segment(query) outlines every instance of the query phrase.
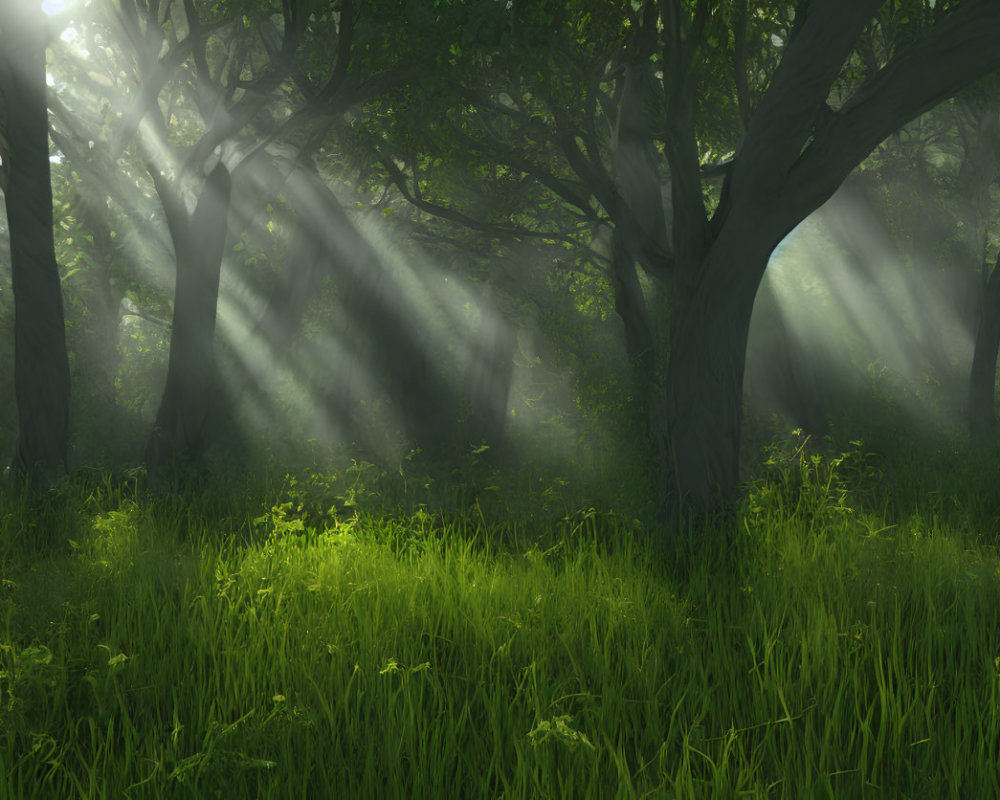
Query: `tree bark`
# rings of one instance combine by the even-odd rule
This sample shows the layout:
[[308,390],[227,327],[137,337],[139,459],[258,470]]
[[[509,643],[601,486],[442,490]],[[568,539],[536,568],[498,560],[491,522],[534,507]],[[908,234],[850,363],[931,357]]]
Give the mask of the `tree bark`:
[[0,127],[5,119],[3,157],[4,187],[9,230],[15,313],[15,356],[14,375],[19,427],[13,470],[29,478],[46,482],[66,471],[69,415],[69,372],[60,279],[55,257],[46,100],[44,18],[37,3],[8,2],[0,2],[0,89],[2,96]]
[[[660,161],[654,138],[654,125],[649,113],[655,99],[651,59],[656,47],[656,9],[651,3],[644,9],[641,24],[635,34],[635,47],[623,64],[623,74],[619,84],[620,99],[612,132],[613,160],[616,180],[624,200],[637,225],[665,254],[670,252],[670,238],[660,179]],[[621,226],[615,225],[612,232],[610,277],[614,295],[614,309],[624,325],[626,352],[629,360],[633,407],[651,434],[650,394],[652,373],[655,367],[654,342],[646,301],[636,268],[636,253],[641,251],[628,238]],[[656,269],[647,274],[657,275]]]
[[674,516],[699,516],[719,508],[735,497],[738,481],[738,458],[742,416],[742,396],[747,340],[756,292],[762,279],[771,252],[787,231],[783,225],[765,224],[767,213],[749,212],[731,216],[722,235],[715,241],[705,261],[704,276],[696,292],[673,325],[669,366],[660,397],[651,405],[651,429],[667,474],[666,503]]
[[230,175],[221,162],[208,177],[193,216],[183,225],[174,224],[171,229],[176,255],[176,283],[170,351],[165,389],[154,427],[147,444],[145,461],[149,475],[154,478],[168,465],[179,464],[198,458],[207,443],[206,425],[217,388],[217,374],[214,350],[214,336],[221,264],[228,227],[227,222],[230,197]]
[[961,238],[957,256],[962,261],[957,266],[970,277],[975,276],[975,284],[979,290],[973,318],[975,341],[968,391],[968,423],[973,444],[983,446],[994,442],[996,437],[995,392],[998,347],[1000,343],[1000,258],[987,278],[986,252],[990,207],[990,187],[997,175],[997,164],[1000,151],[1000,125],[995,104],[988,99],[984,102],[974,96],[965,98],[965,110],[973,122],[966,131],[965,139],[966,147],[958,182],[964,224],[959,234]]
[[969,383],[969,417],[970,433],[974,444],[983,445],[995,441],[997,430],[995,410],[995,393],[998,351],[1000,347],[1000,255],[989,277],[984,294],[982,311],[976,337]]

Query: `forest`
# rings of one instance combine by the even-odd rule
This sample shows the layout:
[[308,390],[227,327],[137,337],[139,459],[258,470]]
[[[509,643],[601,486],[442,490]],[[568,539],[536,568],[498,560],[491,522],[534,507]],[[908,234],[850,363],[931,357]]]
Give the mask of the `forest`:
[[1000,441],[996,417],[1000,284],[1000,2],[967,0],[0,0],[0,798],[957,798],[1000,797]]

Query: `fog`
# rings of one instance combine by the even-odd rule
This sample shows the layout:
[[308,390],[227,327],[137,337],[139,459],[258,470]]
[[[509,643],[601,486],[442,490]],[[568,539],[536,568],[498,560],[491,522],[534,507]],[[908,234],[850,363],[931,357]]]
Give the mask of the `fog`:
[[[748,411],[755,415],[780,414],[791,424],[819,434],[826,433],[830,417],[859,397],[877,395],[897,406],[910,422],[955,427],[964,425],[965,392],[972,355],[975,305],[969,300],[976,276],[959,264],[939,263],[936,253],[918,248],[911,254],[897,244],[882,218],[880,203],[857,178],[848,181],[827,203],[795,229],[775,250],[756,301],[750,332],[744,390]],[[950,221],[943,215],[939,222],[946,227]]]
[[[614,445],[611,417],[626,405],[624,333],[607,297],[578,304],[558,258],[539,244],[486,243],[476,257],[462,262],[458,248],[420,246],[438,235],[395,195],[386,203],[361,194],[319,154],[310,165],[311,176],[291,165],[294,156],[250,127],[231,137],[223,157],[235,178],[229,240],[223,268],[216,339],[233,428],[295,448],[310,440],[347,447],[381,462],[399,461],[413,446],[453,432],[449,418],[461,417],[461,436],[470,447],[503,433],[519,447],[532,447],[553,460],[598,468],[604,444]],[[899,247],[899,241],[920,239],[913,219],[890,232],[870,183],[855,177],[777,247],[758,294],[749,337],[744,395],[748,412],[822,435],[838,412],[873,392],[894,403],[913,422],[962,427],[974,324],[974,275],[944,263],[932,247]],[[139,162],[115,150],[110,132],[129,113],[131,88],[119,81],[111,47],[105,47],[106,64],[88,53],[77,30],[66,27],[50,84],[73,117],[74,132],[57,113],[53,127],[79,149],[55,157],[55,177],[74,167],[115,233],[117,329],[116,402],[137,412],[136,431],[146,430],[156,411],[165,369],[175,265],[159,198]],[[136,138],[157,168],[175,177],[190,210],[200,177],[181,175],[182,150],[143,121]],[[69,82],[66,75],[98,75],[102,102],[96,103],[86,84]],[[315,196],[309,184],[320,172],[330,196]],[[931,241],[956,223],[942,213]],[[576,286],[581,295],[598,293],[593,282]],[[50,0],[47,13],[60,13],[64,4]],[[590,398],[581,400],[581,385],[589,384]],[[181,107],[177,120],[193,113]]]

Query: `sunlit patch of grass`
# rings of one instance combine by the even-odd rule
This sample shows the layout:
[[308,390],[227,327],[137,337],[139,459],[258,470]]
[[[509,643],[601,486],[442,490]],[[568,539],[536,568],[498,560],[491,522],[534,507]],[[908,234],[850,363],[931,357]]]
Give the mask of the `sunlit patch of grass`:
[[0,600],[0,797],[679,797],[987,797],[1000,793],[995,765],[1000,746],[1000,664],[995,622],[1000,593],[996,554],[955,533],[930,504],[898,519],[881,514],[862,446],[838,455],[794,446],[777,449],[724,541],[681,570],[647,547],[653,532],[615,512],[571,508],[572,489],[552,479],[522,484],[545,513],[500,517],[499,506],[510,486],[457,475],[471,489],[457,508],[426,488],[404,504],[375,468],[288,476],[256,500],[219,487],[188,500],[87,483],[66,489],[62,532],[46,548],[30,547],[19,527],[35,501],[14,494],[0,498],[3,581]]

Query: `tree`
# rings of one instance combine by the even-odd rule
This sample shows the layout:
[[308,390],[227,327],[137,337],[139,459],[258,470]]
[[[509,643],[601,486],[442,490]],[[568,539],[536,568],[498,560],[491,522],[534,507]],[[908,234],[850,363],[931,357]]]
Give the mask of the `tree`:
[[[320,179],[312,160],[329,129],[341,115],[402,75],[381,44],[387,24],[349,0],[331,8],[306,1],[284,3],[280,18],[266,2],[200,8],[191,2],[139,4],[131,0],[88,12],[97,58],[69,69],[97,97],[105,119],[94,119],[92,108],[70,109],[55,103],[61,145],[88,178],[101,182],[91,167],[117,160],[120,170],[134,154],[143,162],[163,209],[177,265],[170,359],[162,402],[145,454],[150,475],[173,459],[196,456],[207,442],[209,408],[225,404],[212,351],[220,264],[204,262],[205,254],[222,251],[227,216],[233,239],[269,204],[294,207],[297,223],[287,264],[253,338],[267,338],[271,357],[280,360],[325,269],[340,271],[353,324],[374,348],[369,357],[398,403],[407,428],[424,446],[435,440],[450,403],[443,402],[430,358],[401,312],[401,298],[387,298],[370,248],[362,247],[329,189],[313,191]],[[211,186],[201,187],[206,163],[224,142],[231,171],[232,214],[219,207],[211,213],[223,239],[205,248],[204,209],[213,205]],[[138,87],[117,121],[119,75],[135,66]],[[125,191],[110,186],[108,193],[133,225],[139,225]],[[332,252],[342,257],[346,248],[331,240],[336,234],[352,241],[350,257],[331,262]],[[193,214],[183,200],[189,191],[202,196]],[[99,81],[90,79],[97,61],[107,72]],[[362,37],[357,58],[352,55],[357,30]],[[231,194],[217,191],[216,205]]]
[[[747,135],[738,150],[714,218],[707,219],[696,177],[699,163],[675,145],[667,149],[674,181],[674,208],[687,209],[686,219],[675,218],[677,312],[671,344],[670,364],[663,388],[661,455],[668,467],[668,490],[677,501],[689,496],[697,505],[732,498],[735,493],[741,412],[740,401],[747,333],[754,298],[774,247],[806,216],[825,202],[860,161],[894,130],[1000,65],[1000,52],[991,43],[1000,32],[1000,5],[967,1],[939,13],[926,34],[905,46],[836,110],[828,105],[830,90],[860,34],[883,4],[878,0],[815,0],[786,49],[770,84],[753,113]],[[687,39],[678,25],[666,25],[663,45],[683,48]],[[673,93],[682,95],[683,63],[675,69]],[[700,2],[692,20],[695,25],[708,6]]]
[[66,471],[69,416],[69,374],[60,278],[55,256],[47,122],[44,18],[39,3],[7,0],[0,2],[0,186],[5,195],[10,240],[13,289],[15,298],[15,391],[18,409],[18,444],[13,469],[27,477],[45,482]]
[[[155,477],[166,466],[199,458],[210,439],[208,422],[219,390],[214,342],[220,275],[229,224],[232,179],[229,168],[221,159],[222,147],[265,110],[272,91],[283,80],[305,24],[298,3],[285,3],[279,47],[268,49],[273,31],[265,21],[258,28],[263,45],[255,41],[248,15],[267,20],[271,14],[251,3],[244,9],[212,6],[203,17],[194,2],[164,6],[125,0],[102,21],[116,33],[111,37],[139,67],[139,88],[117,128],[111,149],[117,157],[132,141],[161,200],[176,264],[170,355],[162,400],[144,453],[148,472]],[[198,135],[172,136],[171,121],[181,122]],[[195,208],[189,213],[184,194],[193,190],[200,196]],[[263,68],[252,68],[249,62],[264,51]],[[159,101],[163,92],[169,98],[163,106]],[[139,131],[143,122],[149,123],[145,133]]]
[[982,301],[982,310],[976,334],[973,358],[969,381],[969,426],[973,443],[980,446],[992,444],[996,439],[997,427],[995,409],[995,394],[998,350],[1000,346],[1000,254],[985,283]]
[[183,211],[175,208],[171,227],[175,249],[177,270],[171,342],[166,385],[154,428],[147,445],[146,456],[147,469],[153,475],[176,460],[199,455],[204,447],[212,399],[218,389],[214,350],[214,337],[221,265],[228,227],[230,192],[230,174],[220,161],[207,178],[194,213],[188,218],[179,218]]
[[994,443],[997,431],[995,409],[997,357],[1000,346],[1000,256],[991,271],[986,260],[990,207],[990,187],[997,177],[1000,160],[1000,123],[997,87],[994,82],[993,90],[964,97],[962,105],[968,119],[963,131],[964,152],[957,187],[964,204],[966,234],[963,250],[964,261],[982,277],[978,283],[981,293],[972,364],[969,377],[969,429],[974,444]]
[[[651,375],[650,427],[662,466],[661,494],[670,512],[714,510],[736,496],[746,343],[755,296],[774,247],[800,222],[833,195],[845,178],[881,141],[909,121],[1000,65],[1000,51],[991,43],[1000,31],[1000,5],[980,0],[936,4],[909,2],[883,7],[881,0],[816,0],[795,4],[665,0],[625,8],[626,24],[607,24],[609,4],[583,1],[571,4],[512,5],[508,29],[494,26],[476,55],[487,80],[456,92],[473,107],[458,135],[474,130],[479,153],[501,153],[501,161],[544,184],[588,219],[607,217],[635,261],[669,288],[669,355],[664,373]],[[866,28],[883,24],[908,26],[906,42],[891,52],[870,53],[869,63],[853,55]],[[703,152],[725,154],[711,139],[719,118],[739,123],[732,158],[702,163]],[[626,123],[617,127],[618,176],[597,123],[623,110]],[[543,39],[554,21],[560,32],[547,39],[544,55],[530,55],[526,27]],[[660,219],[649,210],[664,183],[669,183],[669,219]],[[497,133],[546,153],[546,161],[528,157],[514,145],[503,146]],[[748,69],[752,57],[765,62],[768,50],[778,61],[775,69]],[[554,155],[575,174],[571,180],[549,168]],[[721,174],[725,179],[717,195],[707,191],[707,183]],[[732,92],[711,89],[711,81],[731,81]],[[610,98],[600,87],[613,79],[619,88]],[[493,39],[520,50],[504,55]],[[590,205],[591,196],[600,204],[601,216]],[[722,65],[732,60],[729,79]],[[781,25],[784,10],[795,12]]]

